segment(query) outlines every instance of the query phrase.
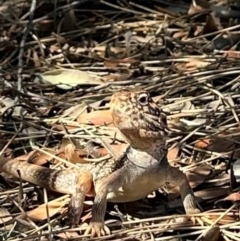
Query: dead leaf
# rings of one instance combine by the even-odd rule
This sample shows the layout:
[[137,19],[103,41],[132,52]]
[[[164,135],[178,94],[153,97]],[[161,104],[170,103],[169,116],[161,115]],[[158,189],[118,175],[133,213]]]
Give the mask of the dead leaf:
[[109,110],[100,110],[98,111],[94,111],[89,113],[85,113],[79,116],[77,120],[79,122],[77,123],[86,124],[91,124],[89,123],[99,126],[106,126],[104,125],[110,126],[114,126],[112,122],[112,116]]
[[192,0],[192,4],[191,4],[189,9],[188,11],[188,15],[192,15],[203,12],[210,9],[211,6],[207,1],[203,0]]
[[224,56],[226,56],[228,60],[233,59],[239,59],[240,57],[240,51],[234,50],[227,50],[229,51],[224,51]]
[[2,207],[0,209],[0,224],[3,224],[7,222],[12,219],[12,216],[6,208]]
[[119,74],[115,73],[117,74],[110,74],[102,77],[103,82],[109,82],[120,81],[124,81],[129,79],[130,78],[130,74],[122,74],[124,73]]
[[97,85],[102,84],[102,81],[97,78],[97,76],[94,76],[86,72],[78,70],[72,69],[57,69],[55,70],[51,70],[46,72],[42,74],[38,74],[35,79],[33,83],[39,84],[43,83],[48,84],[53,84],[57,86],[59,88],[66,90],[72,89],[72,87],[76,87],[78,85]]
[[197,148],[201,149],[205,149],[206,148],[210,145],[211,145],[212,142],[211,139],[202,139],[204,140],[200,140],[196,142],[194,146]]
[[131,50],[131,46],[132,32],[130,31],[128,31],[124,34],[126,46],[126,56],[129,57],[130,55]]
[[66,116],[73,117],[73,119],[77,118],[80,114],[86,113],[86,104],[84,103],[80,103],[82,104],[75,105],[67,109],[63,112],[63,115]]
[[216,188],[211,188],[207,189],[194,192],[195,196],[200,198],[204,200],[208,200],[212,199],[225,195],[229,192],[229,188],[227,187],[228,188],[222,187],[218,187]]
[[[33,151],[28,154],[29,155],[24,155],[20,157],[22,159],[20,160],[25,160],[29,162],[30,163],[41,166],[45,164],[51,159],[53,159],[50,156],[40,151]],[[56,155],[57,157],[58,152],[56,150],[48,148],[49,149],[44,149],[44,148],[42,149],[53,155]],[[54,160],[53,161],[54,163]]]
[[216,136],[216,137],[200,140],[195,143],[195,147],[205,149],[209,151],[222,153],[235,151],[234,155],[235,159],[238,155],[239,157],[239,149],[238,151],[239,145],[234,140],[228,139],[220,136]]
[[216,16],[214,11],[212,11],[211,4],[208,2],[204,0],[192,0],[192,3],[189,9],[188,14],[191,15],[198,14],[196,13],[208,12],[208,14],[207,14],[200,19],[206,23],[204,27],[203,28],[199,26],[201,28],[197,28],[196,27],[194,36],[198,36],[201,34],[205,34],[214,32],[219,30],[222,29],[222,26],[220,22],[220,19],[217,17]]
[[173,39],[178,38],[176,39],[181,39],[185,40],[187,38],[188,34],[188,33],[184,31],[180,31],[173,34]]
[[224,200],[234,201],[235,202],[240,201],[240,193],[239,192],[235,192],[233,193],[232,193],[223,199]]
[[175,148],[170,148],[168,151],[167,157],[169,162],[171,162],[177,159],[177,158],[179,151],[179,147],[173,147]]
[[[218,224],[221,225],[219,224],[223,225],[231,223],[236,222],[237,218],[238,220],[238,215],[237,213],[231,214],[226,213],[226,215],[224,215],[224,217],[219,220],[217,224]],[[211,224],[218,219],[219,219],[219,215],[208,215],[208,213],[206,213],[205,216],[206,217],[210,220],[211,220]],[[216,212],[214,209],[213,212]]]
[[39,58],[38,54],[35,50],[31,50],[33,51],[33,59],[34,65],[37,69],[38,68],[41,66],[41,62]]
[[214,32],[219,30],[222,29],[222,26],[220,22],[219,18],[218,18],[213,14],[215,13],[212,13],[207,16],[206,17],[206,25],[205,25],[203,30],[203,34],[206,34]]
[[55,234],[55,236],[60,238],[62,240],[70,240],[78,238],[79,241],[79,236],[81,236],[77,233],[79,232],[73,231],[63,231],[65,232]]
[[188,71],[193,70],[197,68],[202,68],[207,66],[211,63],[203,60],[197,59],[192,59],[194,58],[188,60],[190,61],[186,63],[186,67]]
[[139,62],[139,60],[137,60],[130,58],[127,58],[123,59],[105,59],[104,61],[104,65],[109,68],[114,68],[118,66],[120,64],[126,63],[131,65]]
[[[103,58],[105,58],[106,48],[106,46],[97,46],[93,48],[92,51],[94,54],[95,52],[97,56]],[[125,48],[117,47],[115,47],[111,46],[111,52],[117,55],[125,52]]]
[[199,59],[190,58],[184,63],[177,63],[176,66],[180,71],[184,71],[182,70],[189,71],[193,71],[197,69],[206,67],[212,63],[210,62]]
[[[194,188],[205,182],[204,181],[208,178],[208,177],[211,172],[211,168],[208,166],[206,165],[195,168],[195,169],[186,173],[185,173],[190,184],[191,188]],[[180,195],[180,190],[178,186],[174,186],[171,184],[169,184],[167,190],[168,188],[169,200],[173,200],[178,196]]]
[[[46,207],[46,204],[39,205],[38,207],[32,210],[26,212],[26,214],[30,219],[34,221],[39,221],[46,220],[47,218],[47,213],[46,209],[47,207],[49,211],[49,217],[51,217],[55,215],[60,212],[65,205],[69,203],[70,199],[71,198],[65,198],[64,200],[60,201],[53,200],[49,202],[48,203]],[[25,214],[22,214],[17,217],[20,218],[24,219],[25,215]]]
[[194,188],[198,186],[203,183],[207,179],[210,174],[212,169],[207,165],[204,165],[200,166],[191,171],[188,171],[186,174],[188,180],[191,187]]
[[215,226],[208,229],[203,233],[203,237],[202,237],[201,241],[218,241],[220,236],[220,230],[219,226],[216,226],[215,224]]
[[71,9],[68,10],[63,12],[64,14],[64,18],[62,20],[62,25],[61,27],[63,28],[60,30],[66,32],[76,30],[78,28],[76,16],[74,11],[75,10],[71,8]]
[[80,155],[78,154],[80,154],[73,144],[70,143],[66,145],[65,150],[66,159],[70,162],[75,164],[76,163],[86,163],[86,161],[84,161],[81,157],[80,159]]
[[[0,109],[0,113],[2,113],[8,108],[14,106],[14,100],[13,98],[5,97],[1,97],[0,99],[0,103],[1,107],[3,105],[4,107]],[[12,115],[16,116],[20,116],[21,114],[25,109],[25,108],[19,106],[18,108],[18,106],[13,109],[14,110]]]

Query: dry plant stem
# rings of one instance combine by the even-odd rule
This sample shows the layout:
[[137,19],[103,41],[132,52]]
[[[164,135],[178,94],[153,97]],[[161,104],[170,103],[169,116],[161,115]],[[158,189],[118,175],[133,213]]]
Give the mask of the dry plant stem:
[[[224,213],[215,220],[210,227],[207,228],[210,229],[216,224],[229,212],[234,208],[236,207],[236,204],[233,204],[228,210],[227,209],[225,213]],[[196,240],[195,238],[195,241],[199,241],[202,237],[204,234],[203,232],[201,235],[200,234]]]
[[210,33],[206,34],[196,37],[186,40],[186,42],[191,42],[195,41],[200,38],[210,37],[211,36],[215,35],[219,33],[226,33],[227,31],[231,31],[236,29],[240,29],[239,28],[240,25],[236,25],[231,27],[226,28]]
[[[29,15],[29,21],[27,27],[23,31],[22,39],[20,43],[20,49],[18,57],[18,91],[22,92],[22,79],[23,61],[23,56],[25,44],[26,40],[28,35],[31,30],[33,22],[34,13],[36,6],[37,1],[36,0],[32,0],[32,2]],[[18,102],[18,95],[15,100],[15,102]]]
[[[114,129],[100,126],[97,119],[96,123],[97,127],[82,124],[78,115],[68,117],[61,115],[47,118],[37,111],[40,107],[42,111],[56,104],[63,111],[81,102],[87,103],[82,110],[102,110],[104,103],[110,99],[111,94],[124,87],[135,90],[140,87],[153,93],[162,105],[166,106],[169,111],[169,119],[181,119],[177,123],[187,128],[179,130],[176,137],[167,140],[167,144],[174,147],[181,143],[181,164],[186,160],[193,165],[183,167],[183,170],[201,169],[205,163],[214,167],[213,161],[224,155],[232,152],[231,146],[224,154],[213,151],[199,149],[198,142],[209,140],[213,141],[212,148],[216,143],[214,137],[219,136],[227,141],[234,142],[237,151],[239,144],[239,80],[240,72],[237,46],[239,41],[238,25],[235,20],[219,19],[224,28],[214,32],[209,32],[208,23],[180,12],[183,6],[186,11],[189,6],[174,4],[170,2],[158,1],[157,6],[147,6],[144,2],[112,1],[105,0],[97,2],[96,8],[93,0],[93,8],[89,9],[87,4],[79,9],[79,5],[83,1],[75,1],[71,3],[62,1],[38,1],[33,13],[30,9],[36,1],[16,1],[11,0],[3,3],[11,2],[10,6],[14,13],[1,11],[1,19],[2,35],[0,41],[2,57],[1,62],[3,89],[1,100],[6,97],[15,98],[22,103],[31,104],[32,110],[28,110],[24,116],[18,116],[14,113],[15,120],[3,120],[1,134],[7,143],[0,154],[4,154],[14,146],[14,153],[25,152],[32,147],[25,143],[34,138],[42,147],[44,144],[43,137],[50,136],[44,143],[54,144],[58,141],[55,137],[62,134],[65,138],[69,136],[86,141],[100,136],[109,144],[115,139],[114,134]],[[84,71],[89,71],[101,77],[103,85],[94,86],[80,85],[79,89],[60,94],[56,91],[54,85],[32,84],[32,74],[58,68],[75,68]],[[231,215],[230,225],[221,226],[225,240],[233,240],[240,239],[233,233],[239,230],[233,211],[225,216]],[[61,29],[59,22],[64,14],[72,8],[78,20],[76,29],[72,31],[67,28]],[[110,45],[111,52],[120,56],[124,53],[130,53],[129,60],[140,61],[134,64],[121,63],[121,58],[116,58],[120,63],[114,67],[107,66],[115,63],[115,57],[105,55],[106,44]],[[144,235],[148,232],[150,238],[154,239],[154,232],[165,232],[164,226],[155,227],[149,220],[149,224],[141,222]],[[41,131],[28,135],[10,130],[17,130],[14,125],[18,126],[22,122],[24,128],[33,127]],[[56,169],[63,165],[67,165],[74,170],[78,168],[63,160],[53,167],[53,172],[60,178],[62,172],[69,179],[65,171],[60,171],[60,177]],[[45,125],[59,126],[59,122],[66,124],[70,135],[58,129],[51,131]],[[201,224],[205,226],[210,225],[216,218],[210,215],[209,218],[202,218]],[[190,109],[174,109],[174,105],[186,105],[190,104],[194,107]],[[16,190],[0,193],[1,198],[9,194],[17,197]],[[235,45],[228,46],[222,50],[218,48],[225,40]],[[204,158],[201,162],[193,160],[196,154],[203,154]],[[169,226],[174,230],[187,230],[187,226]],[[196,120],[200,117],[208,121],[202,127]],[[214,184],[220,179],[216,178],[207,182],[207,187]],[[132,38],[120,40],[128,30]],[[73,183],[78,183],[80,178],[75,171]],[[77,193],[81,193],[80,189],[71,190],[78,201]],[[91,166],[93,162],[109,162],[105,160],[89,160]],[[84,175],[90,180],[94,178],[87,171]],[[82,113],[91,121],[95,122],[88,113]],[[87,192],[87,183],[82,182],[84,192]],[[7,238],[11,239],[14,231],[14,226]],[[96,113],[97,118],[106,118],[100,113]],[[132,234],[128,227],[123,234]],[[122,142],[123,138],[117,137],[116,143]],[[33,188],[23,188],[24,193]],[[135,234],[142,229],[137,229],[132,231]],[[56,228],[56,223],[51,221],[51,225]],[[194,227],[200,229],[199,225],[195,222]],[[200,231],[192,229],[186,233],[190,235],[191,231]],[[15,172],[18,176],[22,177],[22,173]],[[213,104],[209,109],[205,106],[209,104]],[[42,134],[41,130],[46,130],[47,134]],[[120,79],[128,79],[125,81],[115,81]],[[224,217],[219,223],[225,223]],[[129,76],[138,77],[130,80]],[[31,232],[24,232],[29,235],[31,239]],[[117,235],[123,232],[112,232]],[[19,2],[22,6],[19,12]],[[75,124],[77,128],[70,129]],[[50,234],[44,234],[47,239]],[[54,33],[51,28],[58,31]],[[205,14],[200,14],[203,19]],[[43,227],[47,231],[47,226]]]
[[77,168],[72,168],[61,170],[54,170],[23,162],[16,159],[7,161],[3,159],[0,163],[0,170],[16,176],[16,170],[19,170],[23,179],[49,189],[63,193],[68,193],[72,194],[69,209],[70,221],[72,225],[77,225],[80,217],[85,196],[94,196],[94,202],[92,210],[92,220],[85,233],[100,237],[100,236],[111,233],[109,229],[104,223],[104,218],[107,200],[113,202],[129,202],[141,199],[168,182],[179,186],[184,208],[187,214],[198,213],[195,199],[186,177],[182,172],[175,168],[171,167],[166,159],[167,150],[166,145],[166,141],[168,130],[165,113],[158,107],[147,92],[141,90],[137,91],[120,91],[114,94],[111,99],[110,105],[113,121],[129,144],[128,149],[122,155],[104,161],[87,164],[82,164]]
[[104,0],[100,0],[100,2],[105,4],[114,8],[119,9],[123,11],[133,13],[138,15],[142,15],[144,13],[142,12],[141,12],[134,10],[121,7],[105,1]]
[[45,187],[44,190],[44,201],[46,206],[47,220],[48,233],[49,237],[48,235],[49,240],[52,240],[52,229],[50,223],[49,209],[48,202],[48,197]]

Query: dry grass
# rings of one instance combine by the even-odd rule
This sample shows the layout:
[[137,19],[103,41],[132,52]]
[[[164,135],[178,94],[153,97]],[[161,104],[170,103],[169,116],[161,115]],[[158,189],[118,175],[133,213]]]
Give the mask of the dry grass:
[[[154,1],[147,3],[143,1],[120,1],[116,3],[104,1],[58,1],[18,1],[2,3],[0,16],[1,107],[1,155],[19,157],[30,160],[35,156],[35,163],[59,169],[63,164],[74,165],[88,156],[85,147],[89,140],[98,141],[97,152],[100,159],[124,146],[122,137],[112,125],[108,110],[108,104],[111,94],[122,88],[136,89],[141,88],[149,91],[162,108],[168,113],[168,121],[172,132],[168,141],[169,147],[169,162],[185,170],[204,211],[187,219],[179,218],[185,217],[177,191],[171,186],[161,190],[156,197],[134,203],[109,208],[113,216],[105,218],[112,231],[112,235],[94,240],[188,240],[239,240],[239,232],[238,185],[233,174],[232,159],[240,158],[239,145],[239,79],[240,73],[238,19],[231,20],[215,17],[209,9],[180,2],[178,6],[174,1]],[[2,173],[0,198],[1,208],[0,235],[2,240],[80,240],[85,237],[79,232],[85,227],[70,229],[65,222],[65,206],[70,197],[60,197],[28,183],[7,179]],[[58,70],[57,78],[58,84],[65,84],[64,89],[46,81],[36,81],[35,77],[53,70]],[[65,146],[74,143],[79,158],[72,163],[66,160]],[[77,76],[63,75],[65,69],[78,70]],[[86,203],[86,215],[82,217],[84,222],[89,220],[89,203]],[[196,15],[187,15],[190,8]],[[227,197],[232,192],[235,196]],[[220,231],[221,238],[216,237]],[[169,195],[164,197],[163,192]]]

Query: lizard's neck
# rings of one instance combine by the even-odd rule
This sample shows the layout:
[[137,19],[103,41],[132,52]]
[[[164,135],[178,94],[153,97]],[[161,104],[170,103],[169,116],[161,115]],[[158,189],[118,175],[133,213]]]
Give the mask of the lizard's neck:
[[154,151],[154,150],[149,151],[137,149],[131,147],[128,149],[127,156],[128,158],[131,162],[132,163],[140,167],[145,167],[145,168],[152,165],[156,165],[158,163],[167,163],[166,159],[167,151],[166,149],[160,148],[159,149]]
[[131,147],[132,149],[140,152],[144,152],[146,153],[155,159],[159,161],[161,161],[167,154],[167,147],[162,143],[154,142],[156,143],[152,143],[152,145],[147,148],[139,148],[139,146],[137,145],[131,145]]
[[166,140],[166,136],[165,136],[158,132],[152,131],[147,131],[149,132],[144,131],[140,132],[141,131],[121,131],[122,134],[131,147],[133,149],[140,152],[146,152],[147,154],[160,161],[167,153]]

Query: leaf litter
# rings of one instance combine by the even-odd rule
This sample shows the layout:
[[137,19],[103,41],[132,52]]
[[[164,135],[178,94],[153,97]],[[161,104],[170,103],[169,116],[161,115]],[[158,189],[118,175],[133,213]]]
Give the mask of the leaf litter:
[[[1,32],[0,39],[1,65],[0,110],[1,114],[0,137],[1,154],[9,159],[16,158],[40,165],[59,169],[76,165],[83,162],[98,161],[122,152],[127,145],[117,129],[113,126],[108,104],[112,94],[123,88],[147,90],[164,110],[168,113],[168,122],[171,132],[168,141],[169,149],[168,158],[171,165],[180,168],[187,176],[203,212],[186,221],[178,189],[168,184],[143,200],[137,202],[118,205],[110,203],[106,217],[106,222],[112,230],[112,234],[95,240],[239,240],[239,164],[240,155],[239,140],[239,63],[240,43],[239,26],[240,6],[238,1],[208,1],[204,0],[182,1],[119,1],[115,2],[86,0],[82,1],[38,1],[18,0],[16,1],[1,1]],[[2,240],[80,240],[86,237],[81,232],[89,221],[92,202],[91,198],[86,200],[81,225],[71,230],[66,222],[66,209],[69,196],[46,191],[39,187],[1,173],[0,180],[0,201],[1,205],[0,230]],[[181,216],[183,221],[177,222]]]

